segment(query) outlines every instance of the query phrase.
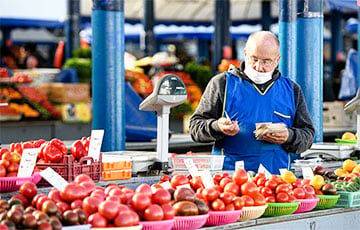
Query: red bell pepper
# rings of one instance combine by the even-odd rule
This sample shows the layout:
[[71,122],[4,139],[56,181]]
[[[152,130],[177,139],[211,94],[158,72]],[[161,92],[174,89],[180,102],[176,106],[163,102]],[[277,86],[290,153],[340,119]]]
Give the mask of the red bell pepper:
[[72,155],[73,156],[75,160],[79,161],[82,157],[87,156],[88,152],[87,150],[86,152],[86,148],[85,146],[81,140],[76,140],[72,145],[70,150]]
[[58,139],[53,139],[48,143],[47,143],[43,150],[42,155],[45,161],[47,162],[54,163],[58,163],[62,161],[65,154],[66,156],[67,152],[67,148],[63,142]]
[[10,146],[10,152],[16,152],[21,155],[22,155],[23,150],[22,143],[12,143]]
[[46,142],[44,139],[41,139],[37,140],[33,142],[34,148],[40,148],[42,144]]
[[1,148],[0,151],[0,159],[1,157],[4,153],[8,152],[10,151],[6,148]]

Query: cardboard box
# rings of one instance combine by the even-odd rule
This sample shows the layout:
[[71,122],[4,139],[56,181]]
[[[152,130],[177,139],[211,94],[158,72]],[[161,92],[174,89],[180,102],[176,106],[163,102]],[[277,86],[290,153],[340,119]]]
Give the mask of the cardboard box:
[[91,107],[91,103],[65,103],[67,104],[62,104],[57,106],[57,107],[61,113],[61,117],[64,122],[84,122],[86,123],[91,121],[92,117]]
[[43,84],[39,87],[41,91],[42,91],[48,95],[49,100],[50,100],[57,103],[68,103],[85,102],[89,102],[90,100],[90,85],[86,83],[73,84],[65,83],[45,83],[47,84]]
[[354,127],[356,124],[356,114],[352,113],[353,114],[345,113],[344,108],[345,102],[337,101],[333,101],[335,102],[324,102],[323,105],[323,123],[324,127]]

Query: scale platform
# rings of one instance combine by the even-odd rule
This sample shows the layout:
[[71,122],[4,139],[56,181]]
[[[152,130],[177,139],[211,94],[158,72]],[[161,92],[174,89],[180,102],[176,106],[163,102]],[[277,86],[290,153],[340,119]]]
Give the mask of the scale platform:
[[314,143],[309,150],[305,151],[306,152],[301,153],[301,157],[305,159],[312,158],[318,158],[330,160],[339,160],[346,159],[350,158],[350,156],[356,149],[356,145],[350,145],[334,143],[327,143],[323,142],[325,143]]

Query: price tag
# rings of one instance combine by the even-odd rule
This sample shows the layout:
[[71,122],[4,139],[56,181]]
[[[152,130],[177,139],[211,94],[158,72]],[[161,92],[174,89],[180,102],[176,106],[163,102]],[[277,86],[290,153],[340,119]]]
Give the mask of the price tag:
[[24,149],[23,152],[20,163],[18,172],[17,177],[31,177],[35,166],[36,164],[37,156],[39,152],[39,149],[37,148],[30,148],[28,149]]
[[215,186],[210,172],[209,170],[205,170],[203,171],[202,171],[200,175],[204,186],[206,188],[211,188]]
[[235,164],[235,170],[242,169],[244,169],[244,161],[236,161]]
[[283,168],[278,170],[280,171],[280,175],[282,175],[288,171],[287,169]]
[[271,173],[261,164],[260,164],[258,169],[258,173],[264,173],[267,180],[268,179],[271,177]]
[[95,161],[100,159],[99,158],[101,149],[101,147],[104,134],[104,130],[92,130],[90,140],[88,155],[94,159]]
[[190,184],[186,184],[182,185],[176,186],[176,189],[181,188],[187,188],[191,189],[191,188]]
[[304,179],[309,179],[311,180],[314,176],[314,174],[311,168],[309,167],[304,167],[300,168],[302,169],[302,174]]
[[190,175],[194,178],[199,175],[199,171],[195,164],[194,163],[192,159],[184,159],[184,163],[190,174]]
[[171,188],[171,185],[169,181],[166,181],[160,184],[164,189],[168,189]]
[[51,168],[49,167],[44,170],[40,172],[40,175],[54,187],[60,191],[61,191],[65,188],[68,183],[67,181]]

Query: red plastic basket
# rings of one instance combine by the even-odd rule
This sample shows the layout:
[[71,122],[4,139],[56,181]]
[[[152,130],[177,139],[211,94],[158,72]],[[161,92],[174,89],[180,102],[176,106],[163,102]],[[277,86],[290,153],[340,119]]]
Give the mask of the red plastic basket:
[[[85,157],[81,158],[79,162],[74,161],[73,155],[65,155],[62,163],[47,163],[37,164],[36,167],[40,170],[44,170],[49,167],[50,167],[66,180],[66,181],[70,182],[74,180],[76,176],[81,174],[85,174],[91,177],[95,181],[99,181],[101,177],[101,173],[102,169],[101,164],[101,155],[99,161],[95,161],[90,157]],[[51,185],[43,179],[39,183],[39,187],[47,187]]]
[[209,211],[209,216],[205,225],[208,226],[216,226],[228,224],[236,222],[239,219],[242,212],[242,210],[236,210],[234,211]]
[[174,218],[175,220],[173,229],[176,230],[185,230],[183,229],[189,230],[193,230],[198,229],[205,225],[206,222],[209,215],[207,214],[203,215],[191,216],[177,216]]
[[307,212],[313,210],[316,206],[320,199],[319,198],[316,198],[312,199],[298,199],[297,201],[300,203],[298,209],[293,213],[302,213]]
[[140,226],[141,225],[144,227],[141,229],[146,230],[171,230],[173,227],[174,223],[174,219],[170,219],[172,220],[154,221],[144,221],[140,222]]
[[41,180],[41,176],[37,173],[36,172],[33,176],[29,177],[1,177],[0,180],[0,192],[10,192],[17,191],[21,186],[23,184],[28,181],[30,181],[36,184]]

